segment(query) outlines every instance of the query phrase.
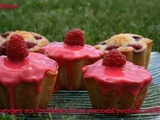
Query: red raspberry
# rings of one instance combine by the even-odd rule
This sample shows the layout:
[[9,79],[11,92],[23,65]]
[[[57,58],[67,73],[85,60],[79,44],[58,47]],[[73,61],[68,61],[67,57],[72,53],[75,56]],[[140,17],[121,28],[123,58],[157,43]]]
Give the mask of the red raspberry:
[[8,59],[15,61],[19,61],[24,59],[28,56],[29,52],[26,44],[23,38],[24,37],[19,36],[21,35],[14,34],[14,36],[13,34],[7,44],[6,49],[6,51]]
[[74,29],[69,31],[66,36],[64,42],[65,44],[73,46],[75,45],[80,46],[84,46],[84,35],[83,31],[77,28]]
[[103,63],[102,64],[106,66],[115,67],[123,67],[121,66],[125,65],[126,61],[126,57],[117,50],[115,49],[114,49],[110,51],[104,56]]

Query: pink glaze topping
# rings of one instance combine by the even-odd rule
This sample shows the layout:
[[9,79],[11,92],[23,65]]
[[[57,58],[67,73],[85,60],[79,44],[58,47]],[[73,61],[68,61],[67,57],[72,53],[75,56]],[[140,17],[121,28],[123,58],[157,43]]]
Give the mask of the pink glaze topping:
[[[41,48],[40,51],[44,53],[47,56],[57,61],[60,67],[65,66],[67,67],[68,87],[69,90],[73,90],[72,79],[71,67],[74,60],[79,60],[85,58],[92,59],[90,60],[102,57],[104,54],[103,52],[94,48],[93,46],[85,44],[84,46],[71,46],[66,44],[62,42],[53,42],[48,45]],[[56,83],[56,85],[55,89],[60,89],[59,76],[58,77]]]
[[0,56],[0,67],[1,65],[0,74],[0,83],[4,86],[6,87],[9,92],[10,100],[10,106],[13,107],[14,107],[14,95],[13,90],[16,85],[22,82],[27,82],[31,83],[32,82],[36,82],[37,86],[37,93],[41,92],[41,84],[43,80],[44,76],[47,71],[52,71],[50,72],[57,73],[58,71],[58,66],[57,62],[49,58],[42,54],[30,52],[27,58],[19,62],[15,62],[8,60],[9,59],[5,56]]
[[114,90],[118,92],[119,96],[122,96],[125,91],[127,91],[133,95],[134,96],[138,93],[144,89],[144,87],[150,83],[152,79],[151,74],[146,70],[142,67],[135,65],[130,62],[127,61],[125,65],[122,67],[110,67],[102,65],[102,60],[100,60],[95,63],[94,64],[83,67],[82,71],[84,75],[84,78],[90,78],[96,82],[101,92],[105,95]]
[[85,44],[84,46],[72,46],[65,44],[62,42],[54,42],[50,44],[41,48],[40,51],[44,52],[44,54],[48,56],[48,57],[62,59],[69,60],[69,61],[85,58],[85,57],[90,58],[96,58],[102,56],[104,53],[103,52],[96,49],[93,46]]

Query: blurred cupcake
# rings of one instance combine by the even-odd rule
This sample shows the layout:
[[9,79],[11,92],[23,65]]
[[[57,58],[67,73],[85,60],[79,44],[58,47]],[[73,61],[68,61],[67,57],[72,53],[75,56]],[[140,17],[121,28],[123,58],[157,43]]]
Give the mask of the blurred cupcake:
[[22,38],[23,36],[24,41],[25,41],[30,52],[38,52],[41,47],[47,45],[49,42],[45,37],[37,33],[24,31],[14,31],[16,32],[10,31],[12,32],[7,32],[0,36],[0,55],[6,55],[6,46],[8,42],[9,41],[11,36],[15,34],[17,34],[21,36]]
[[84,35],[82,30],[76,28],[70,31],[69,31],[65,37],[65,38],[64,42],[54,42],[46,46],[41,48],[40,51],[50,58],[57,61],[59,65],[59,72],[58,77],[56,83],[55,90],[53,91],[56,91],[60,89],[67,90],[85,90],[86,88],[84,84],[84,83],[81,70],[84,65],[92,64],[93,63],[103,57],[103,52],[99,50],[96,50],[93,46],[85,44],[84,41]]
[[125,55],[127,60],[134,63],[134,64],[142,66],[146,68],[148,67],[149,60],[152,47],[152,40],[143,37],[139,35],[126,33],[127,34],[121,34],[115,35],[110,38],[107,40],[103,41],[99,44],[95,46],[95,48],[104,51],[106,53],[111,50],[113,49],[117,49],[118,50],[123,54]]

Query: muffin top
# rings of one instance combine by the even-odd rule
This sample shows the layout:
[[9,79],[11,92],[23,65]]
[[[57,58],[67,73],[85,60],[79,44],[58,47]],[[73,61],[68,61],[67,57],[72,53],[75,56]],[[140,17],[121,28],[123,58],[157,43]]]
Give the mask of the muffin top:
[[45,37],[39,34],[33,32],[21,31],[16,30],[18,31],[13,31],[7,32],[0,36],[0,55],[6,55],[6,45],[8,41],[9,41],[11,36],[15,34],[17,34],[23,37],[23,38],[26,43],[29,50],[30,51],[34,52],[38,52],[39,48],[48,44],[49,42]]
[[137,53],[141,52],[148,46],[146,45],[152,44],[152,40],[148,39],[136,34],[125,33],[123,34],[118,34],[113,36],[107,40],[103,41],[94,47],[97,49],[101,50],[105,52],[107,52],[113,49],[117,49],[121,51],[133,51]]

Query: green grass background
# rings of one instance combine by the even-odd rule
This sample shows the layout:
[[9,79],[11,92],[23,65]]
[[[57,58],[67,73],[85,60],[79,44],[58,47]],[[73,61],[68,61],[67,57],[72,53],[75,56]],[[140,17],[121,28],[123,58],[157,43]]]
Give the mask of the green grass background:
[[97,44],[101,41],[107,39],[113,35],[121,33],[132,33],[139,34],[145,37],[152,39],[154,43],[152,51],[160,51],[160,1],[158,0],[0,0],[0,3],[13,4],[18,4],[19,8],[14,10],[12,9],[6,10],[0,9],[0,35],[7,31],[22,30],[31,31],[36,32],[43,35],[51,41],[63,41],[66,32],[73,28],[78,28],[83,29],[85,33],[86,43],[93,45]]

